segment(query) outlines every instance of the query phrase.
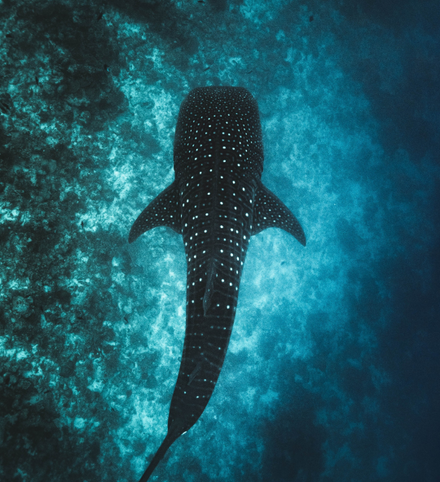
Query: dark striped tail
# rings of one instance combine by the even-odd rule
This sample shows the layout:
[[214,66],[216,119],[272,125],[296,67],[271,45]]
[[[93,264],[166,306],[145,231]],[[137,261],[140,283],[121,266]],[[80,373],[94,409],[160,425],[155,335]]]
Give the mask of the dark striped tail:
[[140,482],[146,482],[152,474],[156,467],[162,459],[169,448],[172,444],[177,438],[174,434],[169,435],[169,432],[160,446],[146,470],[139,481]]

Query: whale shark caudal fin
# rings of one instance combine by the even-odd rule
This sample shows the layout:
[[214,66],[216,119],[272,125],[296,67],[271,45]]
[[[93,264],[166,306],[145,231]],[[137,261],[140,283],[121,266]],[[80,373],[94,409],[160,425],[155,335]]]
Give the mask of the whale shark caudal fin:
[[175,181],[158,195],[140,214],[132,226],[129,235],[129,243],[133,242],[142,234],[155,227],[162,226],[168,226],[181,235],[180,214],[180,202],[178,188],[176,181]]
[[257,234],[265,229],[273,227],[282,229],[294,236],[304,247],[306,244],[306,240],[304,232],[298,220],[276,195],[275,195],[259,181],[257,183],[257,190],[255,196],[255,202],[253,222],[253,227],[251,235]]
[[146,470],[142,476],[139,480],[139,482],[146,482],[152,474],[156,467],[162,459],[169,448],[172,444],[181,434],[177,435],[168,433],[167,435],[154,456]]

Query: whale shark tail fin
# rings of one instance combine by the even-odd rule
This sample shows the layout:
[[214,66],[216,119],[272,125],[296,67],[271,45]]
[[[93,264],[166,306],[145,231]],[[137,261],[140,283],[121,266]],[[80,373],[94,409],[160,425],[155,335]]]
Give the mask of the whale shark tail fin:
[[155,469],[164,456],[167,451],[172,444],[178,437],[179,435],[176,436],[174,433],[168,433],[150,463],[146,470],[139,481],[140,482],[146,482],[152,474]]

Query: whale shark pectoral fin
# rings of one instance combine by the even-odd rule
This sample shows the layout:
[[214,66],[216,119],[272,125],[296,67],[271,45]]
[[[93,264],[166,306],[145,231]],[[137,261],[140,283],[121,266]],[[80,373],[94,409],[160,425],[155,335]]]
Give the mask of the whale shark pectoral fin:
[[304,246],[306,245],[306,240],[304,232],[298,220],[284,204],[284,203],[259,181],[258,181],[254,207],[253,222],[251,235],[257,234],[265,229],[273,227],[282,229],[291,234]]
[[143,233],[155,227],[162,226],[166,226],[171,228],[178,233],[181,234],[180,214],[179,193],[176,181],[174,182],[158,195],[140,214],[132,226],[129,235],[129,243],[133,242]]

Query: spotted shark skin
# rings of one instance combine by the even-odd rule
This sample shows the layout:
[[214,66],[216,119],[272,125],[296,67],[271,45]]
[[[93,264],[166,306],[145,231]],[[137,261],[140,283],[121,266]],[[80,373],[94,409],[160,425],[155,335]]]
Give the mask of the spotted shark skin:
[[261,127],[257,103],[248,90],[238,87],[201,87],[191,91],[181,105],[176,128],[174,146],[175,181],[149,204],[134,222],[129,235],[129,243],[133,242],[143,233],[157,226],[167,226],[183,236],[187,265],[186,331],[180,368],[169,412],[168,433],[140,480],[146,482],[173,442],[196,423],[210,400],[224,362],[235,318],[241,276],[250,237],[269,227],[281,228],[293,235],[302,245],[306,244],[304,232],[296,218],[282,202],[261,183],[264,159]]

